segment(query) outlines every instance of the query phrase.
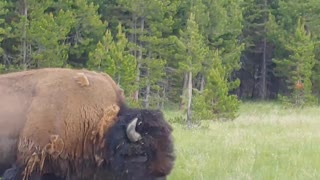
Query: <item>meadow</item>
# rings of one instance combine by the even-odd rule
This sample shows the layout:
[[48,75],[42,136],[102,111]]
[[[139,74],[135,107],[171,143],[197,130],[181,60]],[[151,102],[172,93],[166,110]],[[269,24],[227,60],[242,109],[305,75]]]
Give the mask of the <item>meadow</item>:
[[[208,122],[204,128],[199,128],[187,129],[184,125],[173,123],[175,149],[177,157],[174,169],[167,180],[274,180],[300,180],[320,179],[320,107],[311,107],[303,109],[295,109],[291,108],[287,109],[276,103],[245,103],[241,105],[238,118],[233,121],[223,122]],[[176,111],[167,111],[164,112],[167,119],[172,119],[182,114]]]
[[[230,180],[244,180],[257,179],[261,180],[278,179],[284,180],[303,179],[320,179],[320,107],[310,107],[303,109],[295,109],[291,108],[287,109],[276,103],[245,103],[241,105],[238,118],[233,121],[225,122],[211,122],[204,128],[195,128],[190,130],[179,124],[172,124],[174,128],[174,139],[177,158],[174,169],[168,179],[171,180],[211,180],[215,179]],[[177,112],[170,111],[166,111],[165,114],[168,119],[178,115]]]

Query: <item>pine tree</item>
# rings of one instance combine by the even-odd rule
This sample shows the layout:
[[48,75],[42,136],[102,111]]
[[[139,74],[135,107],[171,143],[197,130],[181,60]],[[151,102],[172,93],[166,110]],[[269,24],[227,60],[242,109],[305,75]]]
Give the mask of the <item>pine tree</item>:
[[180,32],[181,36],[181,45],[184,50],[183,58],[185,59],[179,63],[182,74],[184,74],[187,79],[187,85],[185,89],[183,89],[182,99],[186,101],[185,104],[187,104],[187,122],[190,127],[192,120],[192,112],[191,106],[192,102],[193,80],[194,75],[198,73],[201,69],[202,63],[206,56],[208,51],[207,47],[204,43],[204,37],[200,34],[198,25],[195,21],[195,15],[191,12],[188,20],[186,30]]
[[[300,18],[304,19],[304,31],[309,34],[311,39],[314,43],[315,63],[313,67],[312,74],[312,93],[320,95],[319,86],[319,71],[320,63],[319,58],[320,46],[316,45],[319,40],[319,13],[315,13],[320,11],[320,1],[306,1],[298,0],[284,1],[280,0],[275,3],[272,15],[273,21],[271,29],[274,29],[270,31],[271,36],[268,40],[274,41],[274,45],[276,46],[274,55],[275,59],[287,59],[292,53],[286,46],[290,37],[295,35],[298,20]],[[280,90],[281,94],[288,95],[292,93],[290,88],[286,88],[287,86],[286,82],[281,79]]]
[[95,50],[89,53],[89,60],[87,66],[91,69],[104,72],[110,75],[120,86],[123,89],[125,94],[128,98],[129,104],[137,106],[137,104],[133,104],[133,101],[130,96],[137,89],[137,85],[135,81],[136,67],[136,61],[133,55],[131,55],[128,49],[128,41],[122,29],[122,25],[119,23],[117,27],[118,31],[114,39],[110,30],[107,30],[104,37],[97,44]]
[[[275,1],[263,0],[248,0],[241,6],[244,8],[243,23],[244,27],[243,32],[243,39],[246,44],[246,48],[243,54],[242,62],[247,66],[242,66],[242,73],[251,75],[251,79],[242,79],[243,85],[247,86],[248,83],[253,82],[251,95],[249,96],[262,99],[264,100],[272,97],[270,92],[272,88],[271,82],[274,77],[273,71],[272,56],[272,47],[273,47],[268,38],[268,33],[267,25],[269,21],[269,15],[272,10],[271,7]],[[248,95],[246,91],[246,97]]]
[[167,61],[163,57],[167,57],[166,53],[164,50],[167,36],[172,32],[172,28],[173,23],[172,14],[175,8],[175,4],[168,0],[162,1],[158,0],[146,1],[141,0],[127,1],[119,0],[118,3],[120,11],[125,11],[128,16],[123,16],[119,17],[125,27],[130,44],[130,49],[137,61],[136,82],[138,82],[139,87],[134,94],[135,100],[138,102],[142,100],[142,105],[147,108],[150,106],[159,106],[159,92],[164,90],[166,82],[162,81],[165,74],[165,65]]
[[193,104],[195,117],[199,120],[205,120],[224,119],[231,120],[235,118],[237,111],[239,107],[239,101],[235,95],[229,95],[229,91],[228,82],[226,76],[227,69],[222,65],[222,61],[218,52],[219,51],[213,51],[212,54],[213,60],[212,58],[212,63],[208,68],[209,70],[206,77],[206,85],[203,91],[196,93]]
[[83,66],[89,58],[88,59],[89,53],[95,49],[96,45],[101,38],[104,34],[106,30],[107,23],[102,21],[100,15],[98,14],[98,10],[99,6],[93,3],[86,0],[69,1],[59,0],[56,4],[56,8],[59,9],[69,10],[73,13],[73,18],[74,23],[67,37],[68,39],[67,41],[70,45],[70,49],[68,53],[69,57],[68,62],[69,63],[76,67]]
[[115,51],[116,47],[114,42],[110,31],[106,30],[105,34],[102,39],[101,42],[99,41],[96,46],[95,50],[89,53],[89,60],[87,65],[90,69],[104,72],[108,74],[112,77],[114,78],[115,77],[116,69],[115,60],[113,56],[113,52]]
[[60,10],[55,15],[51,12],[43,14],[39,11],[35,11],[31,12],[32,19],[27,33],[30,40],[30,45],[36,48],[30,57],[31,57],[35,67],[62,67],[67,64],[68,56],[69,44],[64,43],[69,32],[74,23],[72,15],[70,11],[66,11]]
[[285,78],[289,92],[289,101],[295,105],[301,106],[302,105],[313,103],[315,99],[312,95],[312,85],[311,80],[312,74],[312,70],[315,64],[314,46],[314,42],[312,41],[310,33],[306,32],[304,28],[305,27],[305,23],[303,18],[299,18],[296,27],[293,37],[288,37],[287,42],[284,46],[289,53],[288,57],[284,59],[274,59],[274,61],[277,65],[277,74]]
[[[219,50],[222,62],[222,64],[226,69],[225,75],[228,82],[229,91],[236,89],[239,85],[239,80],[233,76],[235,72],[240,69],[240,57],[242,52],[244,48],[244,44],[240,40],[241,35],[243,26],[242,23],[243,18],[241,5],[242,1],[218,0],[220,1],[210,0],[205,0],[201,1],[193,1],[191,4],[195,5],[190,7],[190,11],[195,11],[196,20],[199,24],[200,31],[203,35],[206,43],[210,50]],[[208,56],[203,64],[203,68],[199,74],[199,82],[198,89],[203,89],[206,83],[204,79],[207,75],[208,69],[206,69],[211,62],[212,57]]]
[[65,43],[67,34],[70,30],[73,23],[72,18],[72,14],[68,11],[50,11],[55,6],[55,2],[47,0],[39,2],[33,0],[25,1],[18,1],[14,2],[16,6],[13,6],[18,10],[11,12],[10,25],[12,30],[8,36],[13,43],[8,43],[6,47],[11,54],[8,56],[14,57],[15,61],[11,61],[11,64],[15,64],[19,66],[23,69],[45,67],[61,67],[65,65],[68,57],[68,45]]
[[[193,1],[189,4],[183,4],[187,7],[190,6],[190,11],[194,13],[194,18],[198,25],[198,33],[203,38],[196,38],[202,40],[202,47],[205,47],[205,52],[201,58],[195,57],[197,63],[192,65],[197,66],[197,70],[193,72],[193,76],[194,80],[192,80],[194,95],[192,101],[192,111],[196,120],[222,118],[234,119],[239,103],[235,96],[230,96],[229,92],[239,86],[239,80],[233,78],[233,73],[240,68],[240,56],[244,46],[238,41],[242,28],[241,24],[242,18],[242,11],[237,9],[241,2],[217,1],[213,2],[209,0],[207,1]],[[182,97],[182,107],[187,104],[188,98],[188,83],[190,79],[187,72],[184,75],[184,89]],[[188,42],[183,42],[176,47],[181,47],[176,55],[181,61],[180,65],[184,63],[183,59],[189,58],[183,55],[185,51],[183,47]],[[219,51],[221,53],[209,53],[208,49],[213,52]],[[197,48],[196,42],[191,42],[191,44]],[[214,17],[221,17],[218,19]],[[188,30],[188,22],[187,25]]]
[[[165,70],[165,66],[168,60],[167,58],[172,58],[167,56],[166,45],[169,39],[168,34],[172,33],[172,27],[174,22],[172,18],[172,14],[175,9],[169,1],[165,1],[153,0],[149,5],[151,9],[149,18],[147,18],[147,21],[149,28],[145,29],[147,33],[140,36],[139,40],[141,40],[144,45],[144,49],[146,50],[145,57],[142,61],[142,67],[141,71],[144,93],[144,107],[154,106],[160,107],[160,102],[162,98],[159,91],[165,92],[166,80],[163,80],[166,74]],[[166,96],[163,93],[162,96]]]
[[[0,42],[2,45],[2,42],[5,38],[9,32],[8,32],[10,29],[9,30],[5,21],[5,18],[8,12],[8,10],[6,6],[8,5],[7,1],[2,0],[1,2],[0,0]],[[0,46],[0,57],[2,56],[4,52],[2,48]]]
[[120,22],[117,27],[118,33],[117,31],[116,40],[116,47],[114,52],[112,53],[114,57],[115,61],[116,68],[115,79],[120,85],[124,91],[125,94],[128,98],[129,103],[132,105],[138,106],[138,105],[134,103],[132,96],[133,92],[137,90],[138,87],[135,81],[135,77],[137,69],[137,65],[135,57],[131,54],[128,47],[129,43],[122,28],[122,24]]

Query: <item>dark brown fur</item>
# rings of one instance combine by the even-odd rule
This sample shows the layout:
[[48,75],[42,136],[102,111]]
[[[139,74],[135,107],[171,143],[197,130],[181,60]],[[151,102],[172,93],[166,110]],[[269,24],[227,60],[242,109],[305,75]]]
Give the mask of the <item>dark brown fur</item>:
[[[110,157],[109,165],[111,166],[112,171],[116,173],[117,176],[123,179],[137,180],[141,179],[148,180],[156,179],[153,177],[165,177],[171,172],[175,158],[171,134],[172,130],[171,126],[164,120],[163,115],[160,110],[151,110],[131,109],[121,108],[119,115],[119,119],[113,127],[111,127],[106,137],[107,146],[106,157]],[[124,130],[129,122],[136,117],[138,117],[138,125],[135,130],[142,135],[142,139],[135,143],[131,143],[127,138]]]

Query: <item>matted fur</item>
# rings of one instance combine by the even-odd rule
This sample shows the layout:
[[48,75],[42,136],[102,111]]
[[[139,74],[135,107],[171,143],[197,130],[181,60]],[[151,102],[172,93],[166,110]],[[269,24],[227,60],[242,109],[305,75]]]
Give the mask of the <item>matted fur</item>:
[[[0,75],[0,154],[9,158],[0,160],[0,167],[8,166],[8,163],[15,163],[20,167],[25,167],[24,171],[26,179],[34,170],[43,173],[54,171],[57,175],[64,177],[75,173],[79,178],[88,177],[92,177],[95,167],[101,164],[101,150],[104,146],[103,136],[107,129],[115,123],[120,104],[124,102],[123,92],[108,75],[84,70],[77,70],[53,68],[46,68],[46,69],[34,70]],[[13,143],[4,144],[5,142],[17,142]],[[17,152],[17,159],[14,158]]]

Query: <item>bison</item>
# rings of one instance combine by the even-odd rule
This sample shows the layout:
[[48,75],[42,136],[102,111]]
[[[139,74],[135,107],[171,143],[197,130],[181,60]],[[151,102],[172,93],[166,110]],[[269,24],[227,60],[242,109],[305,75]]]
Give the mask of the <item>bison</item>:
[[126,180],[143,179],[147,180],[164,179],[173,169],[175,158],[172,136],[172,128],[165,120],[160,110],[142,109],[134,109],[127,106],[123,92],[108,74],[91,71],[62,68],[46,68],[42,69],[31,70],[0,75],[0,169],[4,180],[53,179],[75,180],[86,179],[113,179]]

